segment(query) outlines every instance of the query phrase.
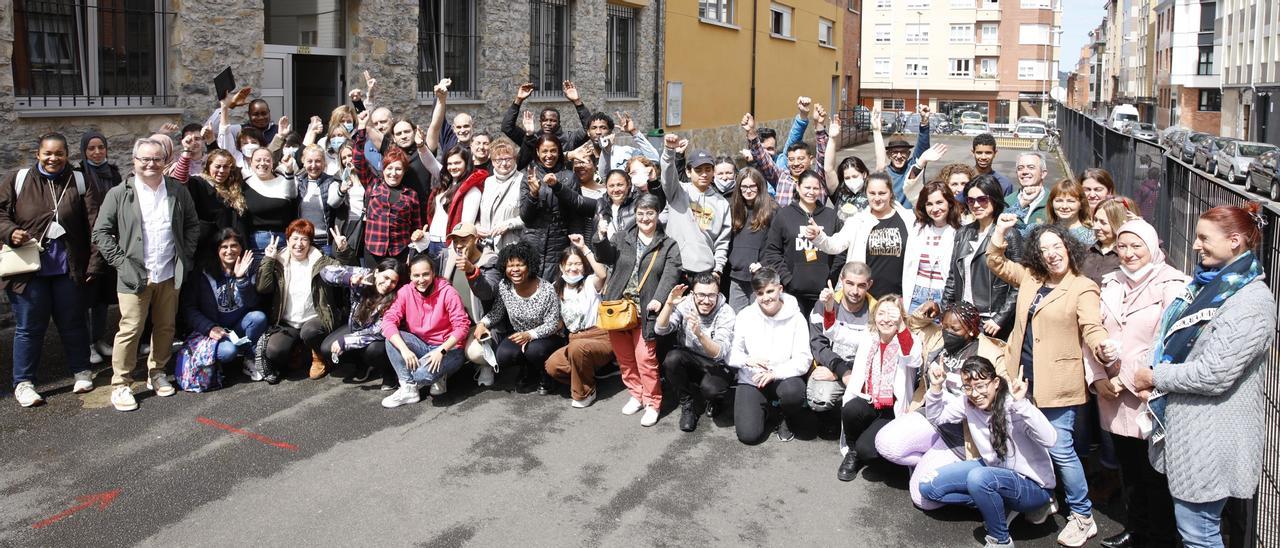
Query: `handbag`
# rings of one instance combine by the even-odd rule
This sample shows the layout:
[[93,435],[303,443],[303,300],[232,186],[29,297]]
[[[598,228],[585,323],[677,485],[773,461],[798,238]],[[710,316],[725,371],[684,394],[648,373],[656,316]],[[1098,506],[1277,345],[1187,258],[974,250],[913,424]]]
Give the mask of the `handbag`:
[[18,247],[12,247],[6,244],[0,247],[0,277],[6,277],[37,272],[41,267],[40,255],[43,249],[38,240],[33,238]]
[[[630,298],[625,298],[614,300],[602,300],[598,306],[598,318],[597,327],[606,331],[624,331],[636,328],[639,324],[638,306],[635,300]],[[656,250],[637,287],[637,294],[641,291],[656,261],[658,254]]]

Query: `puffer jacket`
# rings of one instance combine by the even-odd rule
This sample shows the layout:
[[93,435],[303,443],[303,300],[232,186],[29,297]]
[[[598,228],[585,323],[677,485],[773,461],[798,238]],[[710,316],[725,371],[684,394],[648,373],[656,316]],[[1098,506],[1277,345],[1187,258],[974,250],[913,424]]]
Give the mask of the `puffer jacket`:
[[[521,189],[520,204],[520,216],[526,227],[521,241],[530,243],[538,252],[542,259],[542,267],[538,275],[549,282],[559,276],[558,262],[560,254],[569,244],[568,238],[569,228],[575,216],[589,216],[594,213],[595,201],[583,197],[579,191],[579,185],[573,172],[565,170],[554,173],[558,182],[555,186],[540,185],[537,196],[531,196],[527,188]],[[535,171],[535,175],[540,180],[548,173],[539,166]]]

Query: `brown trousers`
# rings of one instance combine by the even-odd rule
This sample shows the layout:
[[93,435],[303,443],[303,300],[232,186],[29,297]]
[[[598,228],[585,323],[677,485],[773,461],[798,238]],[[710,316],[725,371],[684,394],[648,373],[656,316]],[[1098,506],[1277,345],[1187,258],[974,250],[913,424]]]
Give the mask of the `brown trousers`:
[[592,327],[583,331],[570,334],[568,345],[557,350],[547,359],[545,366],[546,372],[553,378],[560,382],[569,382],[572,396],[575,400],[585,399],[595,392],[596,383],[595,370],[613,360],[613,350],[610,340],[609,333],[597,327]]

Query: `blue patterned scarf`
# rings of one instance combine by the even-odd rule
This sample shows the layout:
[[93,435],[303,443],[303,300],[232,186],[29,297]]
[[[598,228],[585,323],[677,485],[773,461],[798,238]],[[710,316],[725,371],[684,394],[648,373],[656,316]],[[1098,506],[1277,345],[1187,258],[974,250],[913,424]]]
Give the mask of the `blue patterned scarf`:
[[[1247,251],[1222,269],[1206,269],[1199,265],[1192,280],[1181,295],[1174,300],[1162,317],[1152,353],[1153,367],[1158,364],[1181,364],[1186,360],[1203,329],[1216,315],[1218,309],[1225,301],[1250,282],[1265,278],[1261,265],[1252,251]],[[1164,423],[1164,413],[1167,402],[1165,398],[1158,398],[1158,391],[1153,391],[1149,406],[1159,425]]]

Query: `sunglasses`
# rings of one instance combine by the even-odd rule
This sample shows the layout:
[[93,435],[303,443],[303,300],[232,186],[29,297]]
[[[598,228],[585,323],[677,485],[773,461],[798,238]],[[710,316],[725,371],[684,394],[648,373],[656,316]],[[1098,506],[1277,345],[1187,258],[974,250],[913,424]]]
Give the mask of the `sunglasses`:
[[980,196],[976,197],[966,197],[966,204],[971,206],[975,205],[981,207],[988,207],[991,203],[991,198],[988,196]]

